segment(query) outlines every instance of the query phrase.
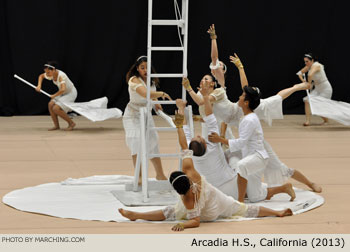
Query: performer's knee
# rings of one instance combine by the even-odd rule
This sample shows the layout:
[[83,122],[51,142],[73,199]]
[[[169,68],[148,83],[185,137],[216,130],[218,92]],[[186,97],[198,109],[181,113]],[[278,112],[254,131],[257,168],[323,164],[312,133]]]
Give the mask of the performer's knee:
[[52,108],[55,113],[60,111],[61,109],[58,105],[54,105],[53,108]]

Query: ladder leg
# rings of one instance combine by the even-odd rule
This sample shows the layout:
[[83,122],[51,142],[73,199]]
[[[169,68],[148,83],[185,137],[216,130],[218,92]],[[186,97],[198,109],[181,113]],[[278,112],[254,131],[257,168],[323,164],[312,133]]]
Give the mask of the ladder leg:
[[147,124],[145,116],[147,112],[146,113],[146,108],[142,108],[140,109],[141,119],[141,152],[142,176],[142,185],[143,201],[146,202],[148,201],[148,158],[146,146],[146,124]]

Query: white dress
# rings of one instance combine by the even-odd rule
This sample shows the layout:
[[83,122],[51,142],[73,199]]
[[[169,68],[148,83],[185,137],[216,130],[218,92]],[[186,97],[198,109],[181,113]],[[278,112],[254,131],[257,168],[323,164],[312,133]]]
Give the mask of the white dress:
[[[328,80],[328,79],[324,70],[324,66],[318,62],[314,62],[312,66],[319,66],[320,70],[316,72],[313,76],[313,83],[315,88],[310,92],[309,96],[313,97],[314,96],[319,96],[323,97],[327,99],[331,99],[332,93],[332,87]],[[307,96],[302,99],[305,101],[309,100]]]
[[[230,125],[238,127],[240,120],[243,116],[243,112],[236,101],[236,103],[231,102],[228,98],[226,92],[225,88],[216,88],[210,95],[216,99],[213,103],[213,112],[216,117],[218,121],[222,121]],[[270,126],[272,125],[272,119],[283,119],[283,115],[282,104],[283,100],[280,95],[275,95],[264,99],[260,99],[260,104],[254,111],[261,121],[262,119]],[[199,111],[202,117],[206,116],[205,115],[204,110],[204,106],[200,106]]]
[[74,102],[77,96],[77,91],[73,83],[63,71],[57,69],[58,73],[57,80],[55,81],[52,77],[48,77],[45,72],[44,77],[49,80],[52,80],[55,85],[60,89],[62,84],[66,84],[66,88],[65,93],[57,97],[57,101],[55,101],[55,104],[61,107],[61,109],[65,111],[66,113],[70,111],[71,111],[71,109],[63,104],[65,102]]
[[200,195],[197,203],[196,201],[193,209],[186,209],[180,197],[175,207],[171,206],[166,208],[162,210],[166,220],[171,220],[192,219],[199,216],[201,221],[214,221],[220,218],[232,218],[236,216],[248,217],[257,217],[259,212],[259,207],[254,205],[247,205],[236,200],[231,197],[226,195],[206,181],[203,175],[201,178]]
[[340,123],[345,125],[350,126],[350,103],[343,102],[339,101],[331,100],[332,92],[332,88],[326,76],[323,65],[317,62],[312,64],[316,64],[320,66],[320,71],[316,72],[313,77],[315,88],[310,93],[308,97],[304,97],[304,101],[308,100],[309,101],[312,114],[332,119]]
[[[126,138],[126,143],[131,152],[131,155],[135,155],[138,153],[140,146],[140,108],[146,107],[147,100],[136,92],[136,89],[141,86],[147,87],[143,80],[141,78],[137,78],[142,82],[138,84],[131,81],[138,77],[134,76],[130,78],[128,83],[129,87],[128,89],[129,93],[130,101],[127,106],[124,112],[123,119],[123,124],[125,132]],[[151,154],[159,154],[158,139],[158,133],[154,130],[150,130],[149,140],[147,145]],[[154,121],[152,116],[149,116],[150,120],[150,127],[154,127]],[[156,88],[153,84],[151,87],[151,91],[156,91]],[[151,113],[151,111],[148,112]]]

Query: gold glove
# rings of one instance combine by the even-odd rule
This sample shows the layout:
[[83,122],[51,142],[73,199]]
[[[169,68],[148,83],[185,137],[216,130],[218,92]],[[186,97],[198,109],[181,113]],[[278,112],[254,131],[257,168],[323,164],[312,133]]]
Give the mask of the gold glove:
[[183,87],[188,91],[189,91],[189,92],[193,90],[190,84],[190,82],[188,78],[183,78],[182,83]]
[[209,30],[208,31],[209,35],[210,33],[210,38],[213,39],[217,39],[217,37],[214,26],[211,26]]
[[237,68],[244,68],[242,63],[238,57],[236,55],[236,58],[232,59],[231,62],[233,62]]
[[183,127],[184,115],[176,113],[175,115],[175,119],[173,120],[175,125],[176,125],[176,128],[181,128]]

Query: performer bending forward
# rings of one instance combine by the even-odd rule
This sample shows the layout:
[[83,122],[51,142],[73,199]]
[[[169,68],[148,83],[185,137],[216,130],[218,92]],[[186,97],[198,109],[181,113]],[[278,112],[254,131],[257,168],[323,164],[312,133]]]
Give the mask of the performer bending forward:
[[51,95],[51,100],[48,105],[48,107],[52,120],[54,124],[54,127],[49,129],[50,131],[60,129],[58,115],[68,123],[68,128],[65,130],[72,131],[76,124],[70,119],[66,112],[72,111],[61,102],[74,102],[77,96],[77,91],[73,84],[66,74],[60,70],[57,69],[57,63],[51,61],[44,65],[44,69],[45,73],[39,75],[37,88],[36,89],[37,92],[40,92],[42,86],[42,82],[44,78],[52,81],[60,89],[55,94]]
[[187,222],[179,223],[172,227],[172,231],[182,231],[186,228],[190,228],[199,227],[201,221],[214,221],[219,218],[232,217],[232,216],[253,217],[278,216],[278,217],[289,216],[293,214],[290,208],[278,211],[259,206],[249,205],[239,202],[231,197],[226,195],[214,187],[203,177],[195,170],[192,159],[193,151],[189,150],[184,132],[182,128],[184,116],[185,101],[181,105],[178,101],[178,113],[175,118],[175,123],[177,127],[179,141],[182,151],[182,171],[176,171],[171,174],[169,180],[173,187],[181,197],[176,206],[169,206],[162,210],[158,210],[149,212],[139,212],[129,211],[119,208],[119,212],[125,217],[131,220],[141,219],[155,221],[187,219]]
[[[320,96],[331,100],[332,92],[333,92],[332,87],[328,79],[324,70],[324,66],[314,59],[313,55],[310,53],[304,55],[305,67],[297,73],[298,77],[304,82],[303,74],[308,73],[308,88],[311,88],[312,84],[316,87],[310,92],[310,96]],[[308,97],[306,95],[303,99],[305,106],[305,110],[306,120],[303,126],[309,126],[311,117],[311,111]],[[328,118],[322,117],[324,124],[328,122]]]

